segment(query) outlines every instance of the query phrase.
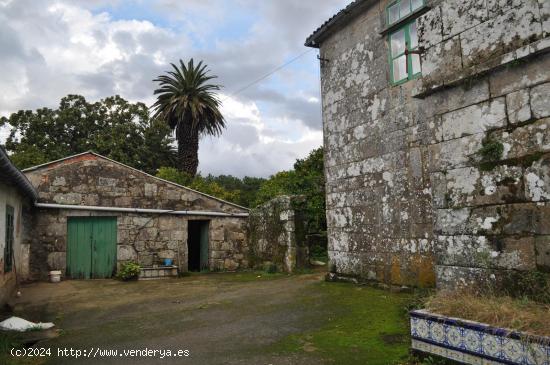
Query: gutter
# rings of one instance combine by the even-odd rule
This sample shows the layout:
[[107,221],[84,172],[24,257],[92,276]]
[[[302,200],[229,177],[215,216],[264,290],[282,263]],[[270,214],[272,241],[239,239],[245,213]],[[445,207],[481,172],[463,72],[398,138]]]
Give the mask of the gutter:
[[74,205],[55,204],[45,203],[34,203],[37,208],[56,209],[85,210],[111,212],[141,213],[158,214],[184,215],[185,216],[203,216],[226,217],[248,217],[250,213],[229,213],[209,211],[199,211],[177,210],[148,209],[146,208],[132,208],[110,207],[96,206]]

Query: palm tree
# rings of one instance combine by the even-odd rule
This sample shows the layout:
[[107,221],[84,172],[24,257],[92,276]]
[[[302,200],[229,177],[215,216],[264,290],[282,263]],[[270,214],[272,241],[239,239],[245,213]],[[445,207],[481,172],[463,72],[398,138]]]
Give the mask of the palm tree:
[[192,58],[186,66],[181,59],[179,69],[175,64],[171,64],[173,71],[168,71],[153,81],[158,82],[160,87],[153,92],[158,97],[153,107],[155,111],[154,116],[166,122],[175,133],[178,146],[179,169],[193,176],[197,173],[198,163],[199,138],[203,135],[220,135],[225,125],[225,120],[220,111],[221,102],[217,97],[215,91],[219,90],[221,86],[207,83],[218,76],[209,76],[209,71],[202,61],[195,66]]

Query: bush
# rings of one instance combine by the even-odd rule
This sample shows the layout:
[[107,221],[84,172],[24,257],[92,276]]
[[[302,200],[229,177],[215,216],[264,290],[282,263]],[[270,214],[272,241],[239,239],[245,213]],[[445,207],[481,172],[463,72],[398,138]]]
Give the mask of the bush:
[[133,280],[137,279],[140,273],[140,265],[136,263],[132,262],[128,262],[123,264],[117,275],[118,278],[125,281]]

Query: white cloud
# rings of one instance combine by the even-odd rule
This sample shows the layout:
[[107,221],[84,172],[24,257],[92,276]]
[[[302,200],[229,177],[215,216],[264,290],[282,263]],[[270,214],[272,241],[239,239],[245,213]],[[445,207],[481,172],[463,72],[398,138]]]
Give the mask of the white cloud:
[[[10,1],[0,0],[0,63],[3,69],[0,75],[0,115],[6,115],[20,109],[34,109],[40,107],[56,107],[62,97],[68,94],[80,94],[92,101],[118,93],[129,101],[141,101],[151,106],[153,102],[154,78],[170,68],[166,63],[189,58],[204,59],[222,83],[226,94],[238,89],[304,50],[302,44],[307,35],[340,7],[346,4],[348,0],[325,0],[322,7],[317,0],[294,1],[290,0],[260,2],[249,0],[191,0],[187,1],[160,0],[145,2],[138,0],[118,1],[92,0]],[[205,138],[201,143],[199,168],[205,173],[266,176],[282,169],[289,169],[296,158],[303,156],[322,143],[319,104],[317,62],[313,52],[301,60],[302,68],[289,67],[268,80],[224,101],[222,110],[228,122],[228,128],[220,138]],[[249,11],[252,24],[230,38],[223,26],[226,19],[240,16]],[[143,16],[112,15],[110,10],[119,10],[125,7],[142,7]],[[7,132],[4,128],[0,132],[0,142],[6,138]]]

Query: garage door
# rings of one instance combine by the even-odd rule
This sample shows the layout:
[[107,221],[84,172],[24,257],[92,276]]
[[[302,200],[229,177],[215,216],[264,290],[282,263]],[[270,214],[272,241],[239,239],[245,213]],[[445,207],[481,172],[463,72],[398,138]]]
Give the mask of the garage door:
[[70,217],[68,220],[67,265],[67,276],[76,279],[105,278],[112,277],[116,267],[116,244],[117,240],[116,217]]

